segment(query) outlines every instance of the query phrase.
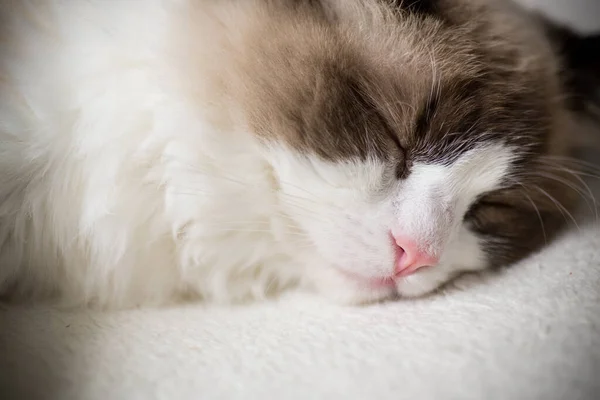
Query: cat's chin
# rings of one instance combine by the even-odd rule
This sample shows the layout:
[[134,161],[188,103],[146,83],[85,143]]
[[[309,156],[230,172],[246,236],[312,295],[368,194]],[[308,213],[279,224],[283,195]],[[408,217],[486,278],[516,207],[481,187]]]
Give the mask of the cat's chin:
[[396,288],[394,283],[383,285],[374,285],[368,279],[362,280],[354,278],[334,268],[323,268],[318,271],[314,271],[310,276],[310,285],[318,294],[335,303],[343,305],[362,305],[392,299],[397,295]]
[[403,277],[396,280],[396,288],[398,296],[405,298],[413,298],[425,296],[435,291],[450,281],[459,274],[460,270],[448,268],[443,266],[424,267],[414,274]]
[[347,305],[361,305],[400,298],[418,298],[431,294],[450,281],[459,274],[459,270],[438,266],[424,268],[413,274],[405,277],[400,277],[390,284],[373,285],[370,280],[361,280],[332,268],[324,268],[311,276],[311,286],[322,296],[338,304]]

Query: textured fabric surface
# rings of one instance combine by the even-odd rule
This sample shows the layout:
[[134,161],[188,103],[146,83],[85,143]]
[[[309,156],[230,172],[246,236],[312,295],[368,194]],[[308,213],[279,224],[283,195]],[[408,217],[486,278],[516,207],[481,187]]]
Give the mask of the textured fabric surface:
[[547,250],[508,271],[482,279],[465,279],[458,287],[425,300],[405,301],[362,308],[336,307],[296,294],[279,302],[232,309],[195,306],[160,310],[137,310],[112,314],[60,312],[42,308],[10,308],[0,312],[0,369],[2,373],[0,385],[11,388],[11,395],[3,398],[110,399],[256,399],[261,398],[438,399],[595,399],[600,390],[600,228],[589,227],[571,233]]
[[[426,299],[390,303],[361,308],[332,306],[310,296],[294,294],[275,302],[234,308],[218,308],[199,305],[157,310],[137,310],[112,313],[59,311],[43,307],[0,307],[0,399],[260,399],[265,398],[308,399],[591,399],[600,398],[600,227],[589,218],[581,224],[545,250],[506,271],[482,277],[467,277],[441,293]],[[586,13],[575,7],[575,14],[563,18],[570,21]],[[557,0],[551,11],[555,14],[566,8]],[[522,0],[543,6],[544,0]]]

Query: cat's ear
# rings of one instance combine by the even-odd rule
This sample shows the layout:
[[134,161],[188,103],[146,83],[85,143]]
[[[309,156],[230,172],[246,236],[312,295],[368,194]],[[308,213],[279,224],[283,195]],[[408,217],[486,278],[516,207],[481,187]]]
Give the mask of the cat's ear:
[[[543,18],[542,23],[549,39],[556,53],[561,61],[561,73],[568,97],[573,108],[578,111],[589,111],[589,105],[594,103],[597,110],[600,105],[600,32],[595,34],[582,34],[564,26],[555,23]],[[600,117],[600,113],[596,111],[598,119]]]
[[439,4],[439,0],[393,0],[392,4],[396,7],[411,13],[426,15],[436,15],[438,11]]
[[[369,0],[376,4],[384,5],[386,8],[395,9],[403,13],[408,13],[417,16],[429,16],[444,19],[444,9],[448,7],[441,7],[442,0]],[[335,23],[338,19],[353,18],[353,14],[357,12],[357,8],[353,6],[353,2],[346,0],[314,0],[314,4],[319,3],[321,8],[328,19],[330,21]],[[310,2],[310,0],[303,0],[306,2]]]
[[346,0],[265,0],[268,1],[278,3],[282,3],[291,8],[296,12],[308,14],[319,17],[328,22],[329,23],[333,23],[337,22],[338,16],[338,9],[339,7],[336,3],[340,1],[342,2]]

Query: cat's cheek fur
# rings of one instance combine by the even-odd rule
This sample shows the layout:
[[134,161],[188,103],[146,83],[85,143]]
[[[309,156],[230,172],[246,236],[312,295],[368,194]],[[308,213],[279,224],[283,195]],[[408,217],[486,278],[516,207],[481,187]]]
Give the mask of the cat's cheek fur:
[[318,253],[322,258],[316,262],[324,269],[332,265],[346,272],[366,277],[387,276],[392,272],[394,252],[390,245],[389,228],[394,218],[389,187],[386,190],[386,166],[376,160],[363,161],[351,160],[336,162],[324,161],[313,155],[301,154],[281,146],[275,146],[270,149],[268,157],[278,183],[280,209],[297,225],[300,232],[298,236],[290,238],[291,243],[296,243],[299,248]]

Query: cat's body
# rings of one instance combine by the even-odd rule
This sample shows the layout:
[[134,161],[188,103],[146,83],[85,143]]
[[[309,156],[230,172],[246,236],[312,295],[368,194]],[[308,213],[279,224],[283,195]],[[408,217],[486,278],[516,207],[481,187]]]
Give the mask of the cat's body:
[[505,265],[540,247],[564,226],[564,216],[550,197],[569,207],[572,194],[538,172],[545,171],[538,155],[566,155],[563,140],[572,123],[559,73],[560,65],[540,27],[510,3],[480,0],[420,1],[409,7],[373,0],[282,1],[278,0],[202,1],[185,0],[105,1],[49,1],[2,1],[0,24],[0,291],[18,299],[56,296],[68,303],[114,306],[164,303],[187,297],[226,301],[263,297],[297,285],[315,288],[341,302],[361,302],[399,295],[412,296],[431,291],[461,271]]

